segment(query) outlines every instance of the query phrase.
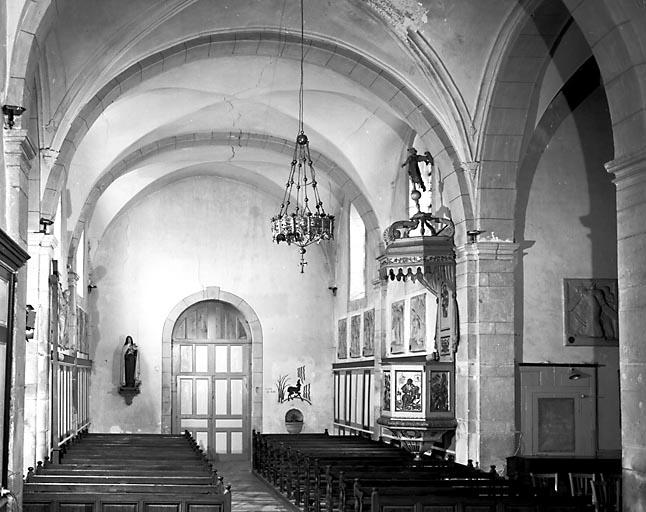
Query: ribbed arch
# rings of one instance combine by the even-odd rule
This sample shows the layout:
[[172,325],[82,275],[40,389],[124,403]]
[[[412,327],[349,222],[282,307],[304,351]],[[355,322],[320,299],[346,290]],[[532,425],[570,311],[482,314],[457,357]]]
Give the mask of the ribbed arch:
[[[153,54],[131,66],[108,83],[85,105],[68,130],[47,181],[42,202],[43,215],[50,218],[54,216],[58,197],[63,187],[66,173],[77,146],[97,118],[105,108],[125,93],[148,78],[188,62],[203,59],[214,58],[220,55],[265,55],[291,59],[296,59],[300,40],[295,36],[278,32],[249,30],[245,31],[217,33],[198,37]],[[317,37],[306,40],[305,62],[330,69],[354,81],[385,102],[418,133],[434,154],[439,154],[455,167],[459,167],[460,159],[452,143],[429,106],[398,76],[356,51]],[[469,198],[460,190],[458,180],[448,180],[448,197],[453,198],[451,210],[458,224],[465,216],[464,200]]]
[[[244,132],[200,132],[164,138],[145,145],[132,147],[130,151],[103,173],[94,185],[84,204],[78,221],[74,229],[68,252],[70,265],[75,254],[80,235],[91,218],[99,198],[104,191],[118,178],[134,170],[153,157],[178,150],[202,147],[227,146],[258,148],[289,156],[293,152],[294,142],[270,135]],[[383,243],[380,234],[384,227],[380,226],[375,212],[364,194],[341,166],[318,151],[312,150],[313,163],[319,171],[323,171],[338,188],[342,190],[350,198],[362,217],[367,231],[374,232],[375,239],[380,240],[380,249]]]

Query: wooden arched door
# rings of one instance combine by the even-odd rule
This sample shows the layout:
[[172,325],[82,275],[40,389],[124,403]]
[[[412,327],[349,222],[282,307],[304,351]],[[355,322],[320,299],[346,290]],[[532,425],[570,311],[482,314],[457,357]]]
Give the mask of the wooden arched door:
[[228,303],[214,300],[208,300],[194,304],[180,315],[173,329],[172,340],[172,388],[173,432],[190,431],[200,445],[214,461],[250,457],[250,359],[251,337],[248,323],[239,311]]

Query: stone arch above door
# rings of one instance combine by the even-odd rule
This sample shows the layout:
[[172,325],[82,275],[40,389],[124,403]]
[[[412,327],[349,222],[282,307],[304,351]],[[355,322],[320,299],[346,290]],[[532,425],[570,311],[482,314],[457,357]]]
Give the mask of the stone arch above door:
[[261,325],[256,313],[246,301],[236,295],[222,290],[218,287],[207,287],[203,291],[192,294],[179,301],[166,318],[163,329],[162,338],[162,406],[161,427],[162,433],[171,433],[172,417],[172,402],[171,391],[172,383],[171,366],[172,358],[171,347],[173,327],[180,316],[186,309],[199,302],[207,300],[215,300],[230,304],[238,310],[247,320],[251,333],[251,429],[262,430],[262,416],[263,340]]

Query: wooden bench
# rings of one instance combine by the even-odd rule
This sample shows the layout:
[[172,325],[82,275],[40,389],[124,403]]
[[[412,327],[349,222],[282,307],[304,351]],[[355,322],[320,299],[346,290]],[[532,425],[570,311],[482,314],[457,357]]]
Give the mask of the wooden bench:
[[464,482],[463,486],[454,487],[453,485],[439,486],[435,483],[421,487],[409,486],[394,486],[390,483],[384,486],[365,485],[357,481],[353,488],[355,512],[382,512],[394,510],[398,512],[415,512],[419,510],[442,510],[442,512],[461,512],[469,510],[484,512],[582,512],[588,510],[586,502],[574,498],[552,497],[537,498],[519,495],[515,491],[507,492],[502,488],[496,490],[496,495],[488,495],[487,490],[480,485],[473,487],[473,482]]
[[254,471],[306,512],[345,512],[350,510],[364,512],[384,512],[389,509],[401,512],[437,509],[444,512],[472,510],[498,512],[580,511],[585,509],[586,503],[569,499],[559,502],[549,498],[536,498],[527,486],[498,476],[493,468],[491,472],[485,472],[468,465],[424,457],[418,461],[412,455],[401,448],[359,437],[331,436],[327,434],[254,434]]
[[68,445],[61,451],[60,464],[47,463],[38,465],[35,470],[30,468],[23,487],[23,511],[28,512],[102,511],[111,509],[125,512],[231,512],[231,492],[190,436],[147,435],[135,435],[85,434],[82,439]]

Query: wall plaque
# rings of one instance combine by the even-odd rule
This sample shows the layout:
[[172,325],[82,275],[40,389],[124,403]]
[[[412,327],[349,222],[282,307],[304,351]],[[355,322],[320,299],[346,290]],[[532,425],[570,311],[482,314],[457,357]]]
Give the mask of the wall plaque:
[[564,319],[565,345],[580,346],[584,345],[595,346],[618,346],[618,288],[616,279],[564,279]]

